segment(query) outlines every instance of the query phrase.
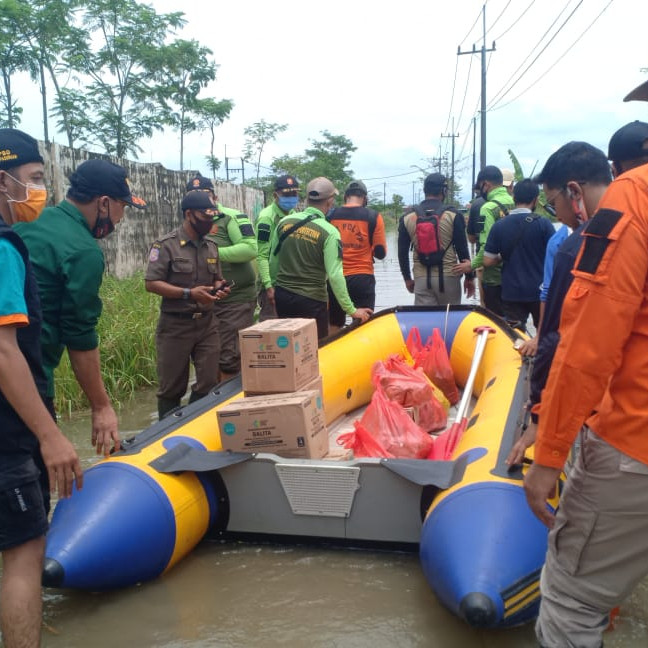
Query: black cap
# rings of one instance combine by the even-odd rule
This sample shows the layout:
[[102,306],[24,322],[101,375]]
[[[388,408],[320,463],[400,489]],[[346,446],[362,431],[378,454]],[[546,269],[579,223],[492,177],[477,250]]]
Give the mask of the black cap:
[[0,130],[0,170],[4,170],[30,163],[35,162],[43,163],[44,161],[39,151],[37,141],[26,133],[16,129],[4,128]]
[[440,173],[431,173],[425,178],[424,183],[424,193],[427,195],[434,194],[438,193],[447,187],[447,181],[445,176]]
[[206,210],[215,210],[216,208],[209,194],[203,190],[193,190],[186,193],[182,200],[181,207],[182,211],[189,210],[205,211]]
[[610,139],[607,159],[619,162],[633,160],[648,156],[648,147],[644,147],[648,139],[648,123],[638,121],[634,121],[617,130]]
[[121,166],[102,159],[90,159],[79,165],[69,178],[71,187],[83,194],[91,196],[107,196],[114,199],[119,200],[139,209],[146,208],[146,201],[132,194],[127,176],[126,170]]
[[187,192],[196,190],[207,191],[214,191],[214,185],[211,179],[207,178],[203,176],[198,172],[195,177],[190,180],[187,184],[185,190]]
[[359,180],[352,180],[347,186],[345,190],[345,195],[354,192],[359,192],[367,196],[368,192],[365,183]]
[[496,185],[503,185],[503,175],[501,171],[498,167],[491,165],[487,165],[479,172],[477,177],[476,186],[480,185],[481,183],[486,181],[492,183]]
[[282,175],[277,177],[274,184],[274,188],[276,192],[289,192],[296,191],[299,187],[299,182],[294,176],[290,175]]

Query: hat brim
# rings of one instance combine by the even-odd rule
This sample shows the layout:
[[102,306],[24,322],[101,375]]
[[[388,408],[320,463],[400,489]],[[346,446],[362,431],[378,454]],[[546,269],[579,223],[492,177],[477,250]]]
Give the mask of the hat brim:
[[124,199],[124,202],[133,207],[139,209],[144,209],[147,207],[147,203],[141,198],[132,194],[131,193],[130,199]]
[[648,80],[637,87],[628,94],[623,100],[624,102],[633,101],[648,101]]

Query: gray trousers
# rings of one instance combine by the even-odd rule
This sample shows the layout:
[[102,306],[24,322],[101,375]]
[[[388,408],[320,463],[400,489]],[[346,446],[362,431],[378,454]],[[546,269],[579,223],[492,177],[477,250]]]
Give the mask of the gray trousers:
[[438,276],[430,276],[430,288],[427,287],[427,276],[415,278],[415,282],[414,292],[415,298],[414,305],[419,306],[444,306],[449,304],[453,305],[461,303],[462,290],[460,277],[451,275],[444,273],[444,291],[440,292]]
[[562,494],[554,528],[550,532],[547,556],[540,583],[542,597],[539,616],[536,625],[536,634],[541,645],[547,648],[600,648],[603,644],[602,635],[607,626],[609,611],[621,603],[648,572],[648,466],[631,458],[614,448],[590,430],[585,430],[582,446]]

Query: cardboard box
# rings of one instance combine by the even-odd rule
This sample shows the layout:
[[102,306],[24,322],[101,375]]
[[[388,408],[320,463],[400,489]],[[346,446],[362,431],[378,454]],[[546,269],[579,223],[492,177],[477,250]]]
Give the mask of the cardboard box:
[[[323,376],[319,375],[307,383],[302,387],[296,391],[306,391],[315,390],[319,392],[320,396],[324,395],[323,394],[323,384],[322,377]],[[253,396],[268,395],[273,395],[271,394],[262,393],[256,392],[251,392],[245,391],[243,396],[249,397]],[[292,392],[285,392],[288,393],[294,393]]]
[[307,458],[320,459],[328,452],[328,438],[321,395],[315,390],[239,398],[217,411],[218,421],[223,449],[239,452],[269,452],[284,457]]
[[291,318],[289,319],[270,319],[240,331],[239,338],[241,352],[242,384],[244,392],[265,394],[291,392],[297,391],[319,375],[317,328],[314,319]]

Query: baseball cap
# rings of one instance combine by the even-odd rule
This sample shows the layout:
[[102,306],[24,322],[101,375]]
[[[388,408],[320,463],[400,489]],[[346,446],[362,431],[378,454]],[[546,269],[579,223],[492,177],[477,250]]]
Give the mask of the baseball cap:
[[511,169],[503,168],[501,171],[503,179],[502,184],[506,187],[511,186],[514,182],[515,178],[514,173]]
[[646,81],[634,89],[624,98],[624,102],[633,101],[648,101],[648,81]]
[[648,156],[648,147],[644,148],[645,143],[648,139],[648,123],[636,121],[627,124],[615,132],[612,136],[609,142],[608,153],[607,159],[620,162],[623,161],[632,160]]
[[339,195],[339,192],[330,180],[324,177],[317,177],[310,181],[307,186],[307,194],[309,199],[316,201],[323,201],[335,195]]
[[369,194],[365,183],[359,180],[352,180],[347,186],[344,193],[348,193],[352,191],[359,191],[365,194]]
[[187,192],[182,199],[181,207],[182,211],[189,210],[205,211],[206,210],[215,210],[216,208],[210,196],[206,191],[198,189]]
[[27,134],[22,131],[16,129],[2,128],[0,131],[0,170],[4,170],[30,163],[35,162],[43,163],[44,161],[39,151],[37,141]]
[[277,177],[275,181],[274,186],[275,191],[280,192],[289,192],[296,191],[299,187],[299,182],[294,176],[290,175],[282,175]]
[[446,178],[443,174],[439,173],[431,173],[425,178],[424,183],[424,193],[427,194],[440,190],[447,186],[447,182]]
[[114,199],[119,200],[139,209],[146,208],[146,201],[132,194],[126,171],[122,166],[113,163],[102,159],[90,159],[79,165],[69,177],[71,187],[83,194],[91,196],[107,196]]
[[213,192],[214,190],[214,185],[211,179],[207,178],[203,176],[199,173],[197,173],[196,176],[187,182],[185,190],[187,192],[197,190],[205,191],[209,190]]
[[477,180],[477,186],[483,182],[487,181],[500,186],[503,182],[503,178],[502,171],[497,167],[493,165],[487,165],[478,173]]

